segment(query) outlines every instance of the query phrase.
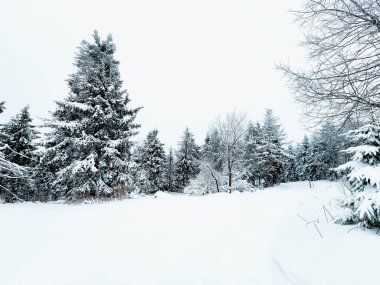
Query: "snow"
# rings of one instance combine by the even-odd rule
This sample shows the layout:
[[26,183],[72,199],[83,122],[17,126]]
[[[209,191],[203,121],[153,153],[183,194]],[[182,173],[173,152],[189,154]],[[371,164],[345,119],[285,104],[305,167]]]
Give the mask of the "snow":
[[[273,188],[251,192],[221,193],[203,196],[191,196],[158,192],[154,196],[104,203],[78,205],[25,203],[0,205],[0,284],[5,285],[25,284],[34,285],[61,284],[167,284],[219,284],[319,284],[377,284],[377,258],[380,254],[379,238],[373,230],[354,230],[346,232],[354,227],[333,224],[327,214],[327,223],[323,209],[324,205],[334,216],[337,210],[331,201],[342,196],[339,184],[320,180],[310,189],[307,182],[287,183]],[[306,225],[304,220],[317,222]]]

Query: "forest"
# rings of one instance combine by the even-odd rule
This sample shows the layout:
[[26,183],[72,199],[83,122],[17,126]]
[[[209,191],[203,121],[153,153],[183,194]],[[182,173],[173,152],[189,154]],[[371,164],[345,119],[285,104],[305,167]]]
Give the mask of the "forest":
[[[245,114],[234,111],[214,120],[202,145],[197,145],[191,130],[185,128],[176,148],[166,147],[161,143],[158,129],[150,131],[143,142],[133,141],[140,127],[136,120],[140,108],[130,108],[130,95],[123,89],[117,61],[114,57],[116,47],[110,35],[103,41],[95,30],[92,42],[83,41],[75,58],[76,73],[70,75],[67,82],[71,92],[66,99],[57,103],[51,119],[46,119],[43,126],[34,127],[28,105],[1,127],[1,153],[2,171],[0,183],[2,201],[8,203],[20,201],[58,201],[76,202],[91,199],[129,198],[129,196],[153,194],[159,191],[179,192],[194,195],[200,195],[219,192],[246,191],[271,187],[280,183],[299,181],[309,181],[310,188],[315,180],[336,180],[348,174],[348,182],[355,191],[362,192],[366,185],[378,186],[379,172],[378,173],[380,137],[379,123],[361,125],[359,120],[353,121],[349,116],[341,126],[334,125],[334,120],[324,120],[319,128],[309,137],[305,135],[304,139],[296,145],[288,141],[278,119],[271,109],[266,109],[264,118],[258,122],[251,122]],[[355,211],[340,219],[344,222],[351,222],[362,219],[369,225],[377,225],[377,204],[362,210],[376,213],[375,217],[364,217],[356,211],[361,205],[352,206],[352,200],[345,205]],[[1,103],[1,111],[5,110],[5,102]],[[289,74],[290,69],[280,66]],[[38,131],[44,128],[49,131],[45,132]]]
[[[261,118],[251,119],[249,112],[234,108],[203,124],[206,137],[196,137],[194,129],[184,125],[176,145],[165,144],[160,128],[153,128],[145,134],[140,123],[142,106],[134,107],[132,101],[138,96],[127,91],[128,85],[120,61],[112,34],[102,38],[96,29],[90,39],[80,42],[73,56],[73,72],[61,80],[67,84],[68,91],[64,99],[55,101],[49,116],[36,123],[32,104],[24,106],[23,100],[16,98],[20,111],[6,121],[13,97],[3,95],[0,100],[0,284],[92,284],[174,284],[285,284],[377,284],[380,225],[380,35],[380,2],[373,0],[302,0],[303,5],[291,13],[303,36],[300,44],[307,52],[306,63],[299,67],[291,61],[275,61],[271,69],[279,74],[301,110],[305,136],[297,142],[290,139],[275,108],[263,108]],[[237,40],[229,48],[231,53],[220,52],[221,58],[234,61],[244,44],[246,23],[243,19],[251,9],[265,1],[227,3],[227,15],[222,9],[224,1],[194,3],[184,9],[169,1],[176,24],[189,11],[215,21],[208,25],[207,36],[195,46],[203,51],[213,40],[211,31],[226,32],[217,24],[220,19],[230,25],[236,22],[243,30],[233,30]],[[269,37],[282,36],[269,33],[268,26],[284,24],[276,20],[253,28],[268,32],[258,41],[270,50]],[[126,6],[93,5],[92,10],[112,11],[105,19],[109,21],[120,7],[136,7],[126,0]],[[168,33],[170,52],[177,61],[175,50],[181,47]],[[38,57],[30,56],[30,65],[41,78],[46,70],[39,74]],[[172,27],[168,18],[155,11],[157,18],[163,17],[165,29],[183,31],[178,27]],[[172,104],[160,99],[160,91],[146,105]],[[179,100],[190,109],[200,107],[183,96]],[[152,22],[143,28],[136,24],[133,29],[160,31]],[[139,75],[144,85],[155,84],[145,78],[145,66]],[[212,94],[212,108],[218,109],[218,94]],[[227,74],[238,73],[244,78],[252,74],[232,69]],[[194,22],[186,24],[188,37],[196,26]],[[89,13],[85,12],[76,18],[89,19],[96,14]],[[198,14],[205,6],[210,5],[212,13]],[[5,73],[18,78],[21,70],[13,75],[9,66]],[[147,52],[157,47],[140,43]],[[70,33],[65,33],[62,42],[74,36]],[[186,78],[183,90],[194,80]],[[235,41],[225,36],[223,45]],[[266,84],[280,84],[269,77]],[[146,25],[145,10],[139,16]],[[267,94],[258,91],[255,100]],[[210,47],[208,55],[219,52]],[[68,8],[65,15],[74,16]],[[167,76],[169,86],[174,78]],[[230,94],[232,107],[235,94]],[[257,79],[249,77],[250,85]],[[0,35],[2,30],[0,10]]]

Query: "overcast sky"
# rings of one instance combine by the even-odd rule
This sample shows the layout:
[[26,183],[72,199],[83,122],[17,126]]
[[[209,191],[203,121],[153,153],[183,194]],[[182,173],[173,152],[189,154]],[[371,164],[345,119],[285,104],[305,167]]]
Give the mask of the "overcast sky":
[[217,115],[236,110],[247,112],[252,120],[261,119],[265,108],[272,108],[281,121],[290,140],[300,140],[304,133],[300,120],[300,113],[284,78],[275,68],[275,64],[281,61],[300,66],[304,61],[304,50],[297,46],[302,39],[302,34],[288,10],[298,8],[302,0],[274,1],[248,0],[200,0],[182,1],[178,0],[88,1],[71,0],[59,1],[34,1],[0,0],[0,99],[6,101],[7,111],[1,115],[0,122],[5,122],[23,106],[29,103],[33,117],[47,117],[55,107],[54,100],[61,100],[68,95],[66,80],[69,74],[76,71],[72,65],[77,47],[83,39],[90,40],[93,32],[96,28],[102,37],[111,32],[118,50],[116,56],[121,63],[120,70],[124,86],[128,90],[134,106],[144,106],[137,118],[142,125],[141,137],[154,128],[158,128],[162,141],[174,147],[186,125],[193,131],[198,142],[202,142],[210,123]]

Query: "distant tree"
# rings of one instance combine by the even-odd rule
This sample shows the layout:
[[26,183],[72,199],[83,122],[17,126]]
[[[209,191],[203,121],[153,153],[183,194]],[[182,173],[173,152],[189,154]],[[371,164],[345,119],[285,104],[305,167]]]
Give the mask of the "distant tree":
[[296,160],[296,151],[294,150],[292,145],[289,145],[287,151],[288,155],[286,160],[285,161],[283,176],[283,182],[293,182],[298,181],[299,178],[297,173]]
[[221,154],[223,150],[222,151],[221,139],[218,130],[215,128],[213,128],[207,133],[205,141],[201,151],[202,160],[205,161],[209,162],[212,167],[213,168],[217,171],[221,172],[223,169],[223,160]]
[[191,184],[187,190],[186,188],[186,192],[190,194],[204,194],[218,192],[222,191],[224,186],[224,179],[223,172],[224,168],[223,153],[223,149],[221,141],[220,136],[216,128],[211,128],[207,134],[203,145],[201,150],[200,172],[197,176],[195,180],[191,182]]
[[234,112],[228,114],[223,118],[219,117],[214,124],[214,127],[217,131],[220,137],[221,147],[222,152],[221,155],[224,161],[228,178],[228,192],[231,193],[232,192],[234,175],[236,178],[240,178],[241,170],[243,167],[244,162],[244,158],[246,127],[246,114]]
[[259,164],[263,174],[264,183],[264,187],[269,187],[279,183],[281,180],[281,176],[282,176],[288,155],[284,147],[284,142],[285,136],[280,124],[278,123],[278,119],[273,115],[273,111],[269,109],[266,110],[262,129],[262,140],[258,149],[258,155],[260,159]]
[[308,172],[308,164],[310,163],[311,157],[311,149],[309,137],[305,135],[302,141],[297,146],[296,151],[295,149],[296,155],[296,168],[297,174],[300,180],[303,181],[308,181],[310,180],[310,176]]
[[147,185],[143,185],[144,192],[149,194],[154,193],[160,190],[163,190],[163,179],[164,171],[165,157],[164,144],[159,141],[158,134],[158,130],[154,130],[149,132],[144,142],[143,149],[142,147],[141,167],[145,172],[146,178],[148,181]]
[[166,155],[164,171],[164,189],[167,191],[172,192],[176,191],[175,184],[175,159],[173,150],[170,146],[168,154]]
[[175,179],[176,186],[179,191],[183,191],[184,188],[189,185],[190,180],[194,178],[199,173],[199,169],[200,149],[195,142],[193,135],[187,127],[179,143],[177,152],[176,153]]
[[246,140],[245,147],[245,155],[244,153],[245,161],[245,166],[248,176],[248,180],[252,185],[256,186],[260,186],[261,181],[262,177],[262,171],[260,165],[259,166],[260,156],[259,149],[262,142],[261,124],[258,121],[255,126],[252,122],[249,122],[247,128],[245,140]]
[[52,198],[64,198],[72,200],[93,197],[120,197],[131,191],[132,180],[129,167],[131,156],[132,138],[137,132],[139,125],[134,122],[136,115],[140,108],[130,108],[129,103],[130,99],[126,91],[122,89],[122,82],[118,68],[119,62],[113,58],[116,48],[110,34],[106,40],[101,40],[96,30],[93,35],[94,42],[83,41],[75,58],[75,64],[77,71],[69,77],[68,82],[70,94],[66,99],[57,103],[57,109],[52,113],[53,119],[46,124],[51,130],[45,143],[46,151],[42,159],[42,164],[52,173],[46,186],[52,189]]
[[343,159],[341,152],[341,150],[343,147],[345,139],[335,127],[334,125],[329,122],[325,122],[322,126],[316,133],[313,139],[314,157],[313,157],[318,167],[317,179],[337,179],[337,175],[332,169],[338,166]]

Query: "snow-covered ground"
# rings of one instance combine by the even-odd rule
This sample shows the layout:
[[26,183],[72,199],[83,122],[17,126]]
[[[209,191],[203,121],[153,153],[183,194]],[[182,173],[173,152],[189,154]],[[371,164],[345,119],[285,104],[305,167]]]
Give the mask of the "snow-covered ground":
[[[167,285],[226,284],[318,284],[378,284],[378,258],[380,254],[380,237],[372,230],[353,230],[347,233],[353,226],[340,226],[326,221],[323,204],[334,214],[336,210],[329,202],[341,195],[338,183],[316,182],[312,190],[307,183],[290,183],[252,193],[217,194],[197,197],[159,193],[156,198],[150,197],[90,205],[30,204],[0,205],[0,284],[40,285],[53,284],[110,284],[163,284]],[[306,224],[302,219],[309,221],[318,219],[319,223]]]

